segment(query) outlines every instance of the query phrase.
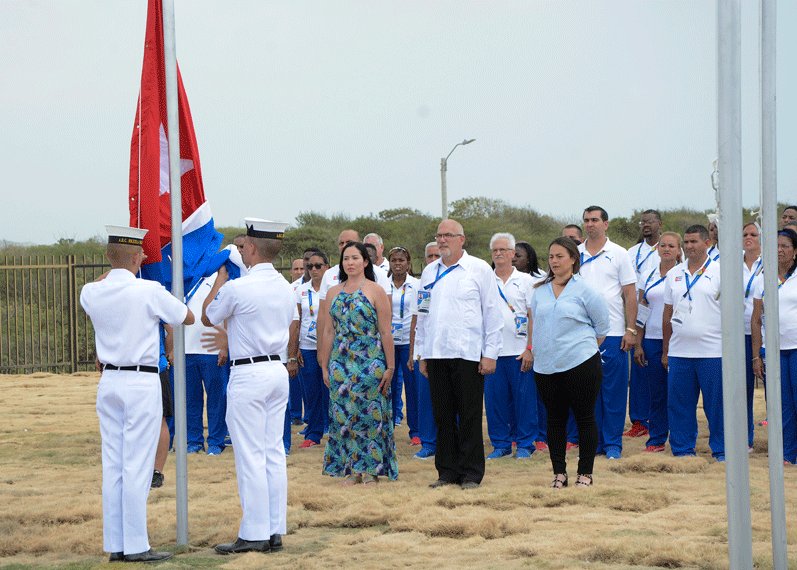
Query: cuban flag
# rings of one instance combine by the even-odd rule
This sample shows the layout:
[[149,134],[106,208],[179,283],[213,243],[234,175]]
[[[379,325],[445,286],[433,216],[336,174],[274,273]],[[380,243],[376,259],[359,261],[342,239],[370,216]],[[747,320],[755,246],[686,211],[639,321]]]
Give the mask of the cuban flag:
[[[142,77],[131,144],[129,188],[130,226],[149,229],[142,246],[147,257],[142,268],[142,277],[160,282],[170,290],[172,282],[171,257],[172,252],[169,159],[169,136],[167,123],[162,5],[161,0],[148,0],[148,6]],[[205,200],[198,149],[188,101],[178,66],[178,104],[181,181],[184,289],[188,298],[204,277],[211,275],[226,263],[232,279],[239,275],[238,267],[229,262],[230,250],[218,251],[224,237],[216,231],[209,203]]]

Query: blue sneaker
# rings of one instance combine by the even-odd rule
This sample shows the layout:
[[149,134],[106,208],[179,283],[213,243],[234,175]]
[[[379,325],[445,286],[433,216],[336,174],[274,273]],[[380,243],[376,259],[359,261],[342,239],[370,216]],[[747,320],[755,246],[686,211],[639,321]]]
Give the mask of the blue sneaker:
[[490,460],[497,459],[510,455],[511,455],[511,448],[495,448],[494,451],[487,455],[486,459]]
[[427,448],[423,448],[413,455],[417,459],[422,460],[426,460],[430,458],[435,456],[436,450],[431,450]]
[[224,446],[208,446],[207,455],[210,456],[217,456],[221,454],[224,450]]
[[188,444],[187,449],[187,453],[190,454],[198,453],[204,451],[204,446],[200,444]]
[[225,438],[223,443],[224,447],[232,447],[232,442],[231,438],[229,434],[228,433],[225,437]]
[[531,457],[535,449],[528,448],[524,448],[518,447],[516,453],[516,459],[527,459]]
[[608,448],[610,449],[606,449],[606,458],[610,460],[619,460],[621,457],[621,452],[619,449],[615,448]]
[[285,448],[285,455],[288,456],[290,455],[290,448]]
[[717,462],[721,462],[719,463],[725,462],[725,455],[719,455],[715,458]]

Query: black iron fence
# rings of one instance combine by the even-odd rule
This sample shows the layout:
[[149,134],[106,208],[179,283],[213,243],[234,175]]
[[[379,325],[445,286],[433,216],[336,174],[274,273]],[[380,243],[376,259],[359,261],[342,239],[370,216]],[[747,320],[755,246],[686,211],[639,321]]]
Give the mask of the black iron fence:
[[[90,320],[80,306],[79,295],[83,285],[94,280],[110,268],[102,255],[60,256],[36,256],[4,257],[0,266],[0,373],[28,373],[40,371],[67,373],[94,369],[95,356],[94,333]],[[290,266],[281,258],[275,265],[285,274]]]

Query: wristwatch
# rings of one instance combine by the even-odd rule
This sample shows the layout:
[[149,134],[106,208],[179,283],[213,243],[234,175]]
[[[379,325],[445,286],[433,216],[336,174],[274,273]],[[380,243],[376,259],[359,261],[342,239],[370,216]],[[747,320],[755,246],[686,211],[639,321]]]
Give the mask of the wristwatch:
[[286,361],[289,363],[297,363],[298,361],[299,360],[295,357],[291,357]]
[[638,336],[638,332],[637,329],[629,327],[625,329],[627,330],[626,331],[631,333],[634,337]]

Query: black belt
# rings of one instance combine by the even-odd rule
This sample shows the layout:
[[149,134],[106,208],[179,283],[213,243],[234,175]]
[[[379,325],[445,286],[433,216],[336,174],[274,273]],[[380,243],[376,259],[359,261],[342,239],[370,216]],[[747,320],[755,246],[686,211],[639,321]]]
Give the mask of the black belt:
[[267,361],[281,361],[280,355],[262,355],[264,356],[259,356],[236,359],[231,361],[231,365],[234,366],[257,363]]
[[158,373],[159,371],[158,367],[154,366],[137,365],[123,366],[118,366],[111,364],[102,364],[102,370],[134,371],[149,373]]

